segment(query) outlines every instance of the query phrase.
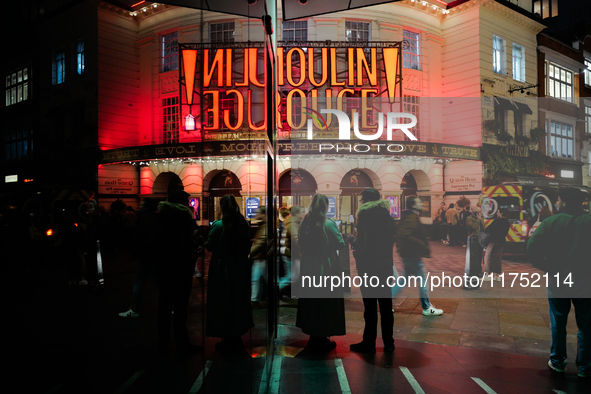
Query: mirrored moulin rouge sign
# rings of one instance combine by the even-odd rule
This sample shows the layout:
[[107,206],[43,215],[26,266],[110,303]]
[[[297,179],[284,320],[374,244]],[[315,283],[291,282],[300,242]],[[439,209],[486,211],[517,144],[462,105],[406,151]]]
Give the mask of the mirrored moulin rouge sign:
[[[277,129],[299,130],[308,126],[310,113],[319,111],[319,101],[327,112],[323,122],[317,122],[316,127],[322,130],[330,128],[337,110],[343,112],[351,108],[344,101],[352,97],[358,103],[358,111],[361,115],[361,128],[374,130],[379,124],[369,124],[367,113],[375,110],[367,100],[375,97],[384,97],[393,102],[394,97],[400,96],[401,66],[401,42],[381,42],[364,43],[362,48],[347,42],[307,42],[305,46],[277,48],[277,75],[276,80],[279,90],[276,97]],[[183,105],[183,119],[190,113],[205,132],[246,129],[257,131],[267,128],[264,116],[266,67],[263,43],[248,43],[249,47],[244,47],[245,43],[231,43],[218,47],[213,44],[179,44],[182,63],[180,71],[181,99]]]

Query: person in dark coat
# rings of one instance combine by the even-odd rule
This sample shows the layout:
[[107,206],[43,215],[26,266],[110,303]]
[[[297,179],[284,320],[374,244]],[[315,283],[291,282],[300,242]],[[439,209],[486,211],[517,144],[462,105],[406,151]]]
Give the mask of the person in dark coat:
[[[378,277],[381,284],[386,284],[393,271],[393,248],[395,240],[395,221],[389,214],[390,204],[387,200],[380,200],[380,193],[375,189],[369,188],[361,193],[361,206],[357,214],[357,237],[350,237],[359,276]],[[376,347],[378,312],[378,303],[380,312],[382,336],[385,352],[392,352],[394,348],[393,332],[394,318],[391,311],[392,305],[391,291],[389,287],[378,287],[362,286],[361,290],[364,306],[364,315],[365,325],[362,342],[350,345],[350,350],[358,352],[376,352]]]
[[148,278],[154,276],[157,262],[157,256],[152,252],[153,245],[157,244],[159,240],[158,228],[159,224],[158,207],[158,203],[156,199],[146,198],[140,205],[138,212],[137,223],[137,235],[132,252],[132,256],[138,261],[134,282],[132,304],[128,311],[119,313],[119,316],[125,318],[135,318],[139,317],[145,285]]
[[315,194],[308,213],[303,220],[299,229],[298,238],[301,256],[300,283],[301,287],[299,297],[296,324],[306,334],[310,336],[307,348],[317,351],[330,351],[336,347],[336,343],[329,340],[329,336],[346,335],[343,292],[341,288],[336,288],[332,291],[330,284],[326,287],[314,288],[309,284],[325,275],[342,277],[342,272],[337,255],[337,251],[344,246],[344,242],[335,222],[325,217],[328,207],[328,198],[321,194]]
[[240,211],[234,195],[226,195],[220,201],[222,218],[212,224],[205,246],[212,254],[209,269],[207,295],[206,318],[206,336],[222,338],[222,341],[216,344],[216,349],[223,352],[239,351],[243,349],[241,336],[247,333],[254,326],[250,302],[251,290],[251,268],[249,258],[250,242],[249,225]]
[[490,234],[489,243],[487,247],[484,259],[484,273],[483,280],[488,281],[494,280],[499,281],[501,280],[499,276],[502,272],[502,255],[504,246],[506,241],[506,237],[510,228],[510,224],[508,219],[509,211],[507,208],[502,208],[497,211],[497,217],[485,230],[486,234]]
[[177,190],[170,193],[167,201],[160,202],[158,208],[160,249],[159,268],[160,288],[159,295],[158,318],[159,352],[164,353],[168,347],[170,338],[171,319],[173,323],[173,327],[176,349],[185,352],[195,352],[200,351],[201,347],[190,343],[186,325],[188,304],[192,287],[192,281],[195,263],[195,257],[193,247],[193,236],[196,225],[193,215],[188,206],[188,200],[189,194],[182,190]]

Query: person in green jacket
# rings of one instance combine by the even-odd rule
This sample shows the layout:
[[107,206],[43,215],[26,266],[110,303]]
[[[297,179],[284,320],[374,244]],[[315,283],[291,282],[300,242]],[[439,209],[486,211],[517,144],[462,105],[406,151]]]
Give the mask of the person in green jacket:
[[301,256],[300,280],[295,288],[299,299],[296,324],[305,334],[309,335],[308,348],[315,351],[330,351],[336,347],[336,343],[327,337],[346,334],[344,301],[342,288],[331,289],[330,284],[317,286],[313,285],[325,276],[335,276],[342,277],[342,270],[338,260],[337,251],[345,245],[338,228],[333,220],[325,218],[328,207],[328,198],[321,194],[315,194],[308,213],[300,224],[298,238]]
[[[417,197],[407,197],[406,204],[407,209],[402,212],[400,224],[398,224],[397,237],[397,249],[399,254],[402,259],[406,278],[410,276],[415,277],[420,277],[423,279],[416,281],[421,299],[421,303],[424,316],[437,316],[443,314],[443,310],[436,308],[430,303],[426,278],[423,268],[422,257],[430,258],[430,248],[419,219],[419,214],[422,210],[422,201]],[[398,286],[399,280],[397,280],[397,284],[392,288],[392,297],[394,298],[401,290],[403,286]]]
[[533,266],[547,272],[548,276],[546,284],[547,288],[551,331],[551,341],[549,369],[564,374],[567,360],[567,320],[572,304],[575,308],[575,315],[578,328],[578,353],[576,362],[579,377],[589,377],[591,373],[591,285],[591,214],[585,212],[581,207],[584,200],[583,192],[577,188],[566,187],[559,190],[557,202],[559,213],[544,220],[530,238],[527,245],[528,256]]

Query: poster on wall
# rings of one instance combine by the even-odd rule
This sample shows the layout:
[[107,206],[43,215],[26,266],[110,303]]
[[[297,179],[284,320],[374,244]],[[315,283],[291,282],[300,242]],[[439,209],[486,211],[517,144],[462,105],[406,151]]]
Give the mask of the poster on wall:
[[390,205],[390,216],[396,219],[400,217],[399,196],[385,196],[386,200],[389,201]]
[[328,210],[326,214],[326,217],[329,218],[336,218],[337,216],[336,201],[336,197],[328,197]]
[[431,217],[431,196],[419,196],[419,198],[422,204],[422,210],[420,214],[420,217]]
[[248,219],[252,219],[256,217],[256,213],[260,205],[260,201],[259,197],[250,197],[246,198],[246,218]]
[[190,207],[193,209],[195,217],[196,220],[200,220],[200,201],[198,197],[194,197],[189,199]]

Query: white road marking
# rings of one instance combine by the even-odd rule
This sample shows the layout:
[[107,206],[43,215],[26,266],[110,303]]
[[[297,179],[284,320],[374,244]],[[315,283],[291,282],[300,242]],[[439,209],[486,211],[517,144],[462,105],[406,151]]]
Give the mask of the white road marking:
[[568,394],[565,392],[560,390],[554,389],[553,391],[558,394]]
[[281,372],[282,361],[283,357],[275,355],[274,358],[272,368],[270,381],[269,386],[269,394],[279,394],[279,387]]
[[208,360],[205,365],[204,368],[199,375],[191,388],[189,392],[190,394],[194,394],[198,392],[200,389],[208,372],[211,367],[213,361],[212,360]]
[[115,393],[116,394],[121,394],[125,392],[144,372],[144,370],[139,370],[141,371],[138,371],[123,384]]
[[415,392],[415,393],[420,394],[425,394],[425,393],[417,381],[407,367],[399,366],[400,369],[408,381]]
[[340,384],[341,390],[343,394],[351,394],[351,390],[348,381],[346,373],[343,364],[342,359],[336,358],[335,358],[335,362],[337,373],[338,379]]
[[473,380],[488,394],[496,394],[496,392],[480,379],[478,378],[472,377]]

